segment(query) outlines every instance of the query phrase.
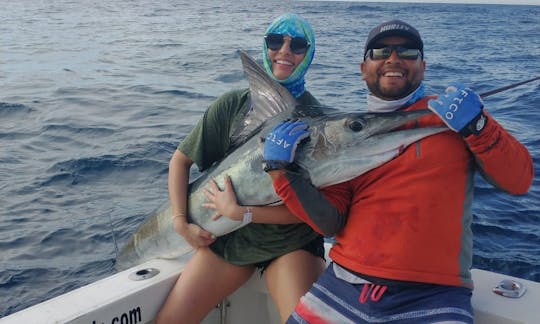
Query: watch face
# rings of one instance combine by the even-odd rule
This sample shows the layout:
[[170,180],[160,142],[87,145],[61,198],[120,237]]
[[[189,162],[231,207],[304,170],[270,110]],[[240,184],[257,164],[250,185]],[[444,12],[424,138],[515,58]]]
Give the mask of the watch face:
[[267,161],[263,162],[263,170],[266,172],[279,169],[282,169],[286,167],[286,164],[281,162],[275,161]]
[[485,126],[486,124],[486,117],[483,115],[481,115],[479,119],[477,121],[475,128],[476,133],[480,132]]

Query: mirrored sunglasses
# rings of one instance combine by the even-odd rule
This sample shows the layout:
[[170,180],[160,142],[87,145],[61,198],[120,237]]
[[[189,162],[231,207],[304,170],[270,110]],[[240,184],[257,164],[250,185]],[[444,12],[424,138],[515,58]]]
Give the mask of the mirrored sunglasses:
[[[279,50],[283,45],[285,41],[285,35],[271,33],[264,36],[267,48],[273,51]],[[290,43],[290,50],[295,54],[305,54],[310,45],[308,41],[304,38],[300,37],[292,37]]]
[[377,60],[386,59],[390,57],[393,50],[395,50],[399,58],[410,60],[416,60],[421,54],[421,50],[414,48],[410,48],[399,45],[388,45],[381,48],[377,48],[369,49],[366,53],[364,60],[369,57],[373,60]]

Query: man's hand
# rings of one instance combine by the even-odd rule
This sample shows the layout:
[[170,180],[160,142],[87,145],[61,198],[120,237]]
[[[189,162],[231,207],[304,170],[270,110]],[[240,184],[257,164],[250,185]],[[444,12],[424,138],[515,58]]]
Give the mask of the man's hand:
[[284,164],[293,162],[298,144],[303,140],[309,137],[308,125],[305,122],[297,120],[292,120],[288,121],[285,121],[277,125],[270,131],[265,140],[264,145],[264,151],[263,156],[265,161],[283,162]]
[[456,132],[461,132],[474,120],[482,113],[483,105],[482,99],[480,97],[476,92],[457,83],[453,83],[446,89],[445,94],[441,95],[436,99],[428,100],[428,108],[438,115],[449,128]]

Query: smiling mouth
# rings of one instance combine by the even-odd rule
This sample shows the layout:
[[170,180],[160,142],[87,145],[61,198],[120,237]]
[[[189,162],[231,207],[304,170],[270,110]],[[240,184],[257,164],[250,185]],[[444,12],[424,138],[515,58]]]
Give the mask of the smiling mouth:
[[385,77],[404,77],[404,73],[403,72],[391,71],[387,71],[389,72],[384,72],[382,75]]
[[284,65],[293,66],[293,63],[289,61],[283,60],[276,60],[275,62],[278,64]]

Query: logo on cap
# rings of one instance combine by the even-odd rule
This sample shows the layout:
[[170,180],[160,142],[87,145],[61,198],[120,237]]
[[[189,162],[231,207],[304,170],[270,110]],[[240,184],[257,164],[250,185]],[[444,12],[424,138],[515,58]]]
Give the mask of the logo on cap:
[[389,24],[391,25],[382,26],[379,32],[383,32],[391,30],[402,30],[409,31],[410,29],[409,27],[404,25],[398,24]]

